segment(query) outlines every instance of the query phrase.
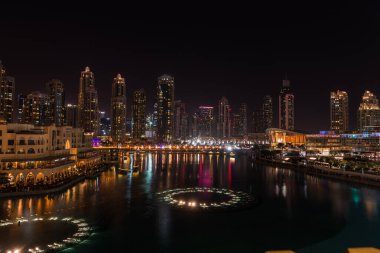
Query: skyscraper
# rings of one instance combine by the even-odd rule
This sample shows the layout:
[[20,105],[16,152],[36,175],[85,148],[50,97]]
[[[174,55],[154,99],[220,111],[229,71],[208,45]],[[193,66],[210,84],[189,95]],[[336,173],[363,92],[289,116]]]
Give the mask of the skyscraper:
[[162,142],[170,142],[173,137],[173,125],[174,103],[174,78],[168,75],[163,75],[158,78],[157,92],[156,96],[157,110],[157,128],[156,133],[157,141]]
[[263,110],[261,109],[256,109],[252,114],[252,119],[253,133],[261,133],[265,132],[265,129],[263,119]]
[[112,87],[111,104],[111,131],[112,141],[115,143],[120,143],[124,142],[126,133],[126,88],[125,79],[120,76],[122,75],[118,74],[113,81]]
[[65,125],[70,126],[71,126],[74,128],[75,128],[79,127],[78,120],[78,106],[74,104],[67,104],[65,107]]
[[290,87],[290,81],[289,81],[286,76],[283,81],[281,90],[279,96],[279,128],[287,130],[294,130],[295,126],[294,102],[294,95]]
[[377,131],[380,127],[380,113],[379,102],[377,98],[374,94],[367,90],[366,90],[362,98],[362,102],[359,107],[358,112],[358,130],[362,132],[363,131]]
[[340,134],[345,132],[348,131],[349,127],[349,111],[348,96],[347,92],[338,90],[335,92],[330,92],[330,130]]
[[146,105],[147,103],[145,90],[143,89],[139,89],[133,92],[133,104],[132,113],[133,127],[132,132],[133,138],[138,139],[144,138],[146,137],[145,133],[146,129]]
[[203,137],[211,137],[213,136],[214,116],[214,107],[210,106],[199,106],[198,110],[198,114],[197,125],[198,136]]
[[222,97],[218,105],[218,112],[217,131],[217,137],[221,138],[230,137],[231,133],[231,109],[228,102],[227,98],[223,97]]
[[231,120],[232,126],[232,136],[237,137],[243,136],[242,135],[242,119],[241,114],[237,113],[232,113],[232,122]]
[[177,100],[176,102],[175,100],[174,111],[174,129],[173,133],[174,139],[183,139],[187,137],[187,134],[188,122],[185,104],[181,100]]
[[55,79],[50,80],[46,85],[47,95],[49,96],[50,102],[50,110],[52,119],[52,123],[55,123],[56,126],[60,126],[64,125],[65,121],[65,98],[64,87],[63,83],[59,80]]
[[263,120],[262,118],[262,123],[264,130],[264,131],[268,128],[272,128],[273,126],[273,108],[272,97],[268,95],[266,95],[265,97],[264,95],[262,106],[262,114]]
[[52,123],[51,118],[52,120],[50,108],[51,109],[49,96],[38,91],[36,91],[27,95],[26,100],[26,106],[24,107],[25,123],[27,123],[42,126],[50,125]]
[[98,99],[98,95],[97,91],[95,87],[95,80],[93,72],[91,72],[89,67],[86,67],[84,71],[81,72],[79,89],[78,104],[78,118],[79,126],[83,128],[85,133],[89,133],[95,136],[98,134],[99,126],[99,118]]
[[14,111],[15,87],[15,82],[14,78],[6,75],[6,72],[0,60],[0,116],[4,117],[4,119],[8,122],[13,122],[14,120]]

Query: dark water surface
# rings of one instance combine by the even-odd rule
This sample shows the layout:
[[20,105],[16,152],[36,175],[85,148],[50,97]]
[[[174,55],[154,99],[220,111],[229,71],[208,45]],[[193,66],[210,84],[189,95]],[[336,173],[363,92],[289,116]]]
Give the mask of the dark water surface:
[[[0,219],[13,219],[17,217],[49,217],[53,216],[64,217],[84,218],[95,230],[92,236],[77,246],[65,250],[65,252],[261,252],[272,249],[291,249],[300,252],[344,252],[344,248],[358,246],[371,246],[380,247],[379,207],[380,190],[354,186],[344,183],[301,174],[285,169],[254,164],[244,155],[239,155],[234,158],[223,155],[168,153],[145,153],[131,156],[131,162],[135,165],[135,170],[127,174],[119,174],[113,169],[102,173],[97,179],[87,180],[69,189],[64,193],[51,196],[0,200]],[[191,210],[179,210],[156,200],[156,192],[174,188],[191,186],[212,187],[220,187],[248,192],[254,195],[258,201],[257,206],[239,211],[205,212],[195,212]],[[35,227],[28,234],[44,237],[48,241],[49,237],[66,236],[67,230],[56,229],[54,233],[48,228]],[[25,236],[13,236],[10,245],[22,248],[26,242]],[[0,237],[5,237],[6,230],[0,228]]]

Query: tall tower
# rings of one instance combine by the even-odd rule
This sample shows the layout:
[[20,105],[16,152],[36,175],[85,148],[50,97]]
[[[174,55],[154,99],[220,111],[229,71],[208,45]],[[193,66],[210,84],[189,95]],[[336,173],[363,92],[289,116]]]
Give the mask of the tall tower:
[[49,96],[51,109],[50,110],[52,119],[52,123],[55,123],[56,126],[60,126],[64,125],[65,121],[65,98],[64,87],[63,83],[59,80],[55,79],[53,79],[46,84],[47,95]]
[[349,111],[348,96],[347,92],[337,90],[339,91],[334,92],[330,92],[330,130],[340,134],[345,132],[348,131],[349,127]]
[[14,120],[14,109],[15,89],[15,79],[12,77],[6,75],[6,72],[0,60],[0,116],[4,117],[4,119],[8,122],[13,122]]
[[264,131],[268,128],[272,128],[273,126],[273,108],[272,97],[268,95],[266,95],[265,97],[264,95],[262,106],[262,115],[263,119],[262,120]]
[[228,102],[227,98],[223,97],[222,97],[218,105],[218,113],[217,132],[217,137],[221,138],[230,137],[231,135],[231,109]]
[[111,104],[111,133],[112,139],[114,143],[121,143],[125,140],[126,130],[126,88],[125,79],[120,76],[122,75],[118,74],[113,81],[112,87]]
[[174,102],[174,78],[168,75],[163,75],[158,78],[157,92],[156,96],[157,110],[157,126],[156,137],[159,142],[170,142],[173,137],[173,124]]
[[97,91],[95,87],[95,80],[93,72],[91,72],[89,67],[86,67],[84,71],[81,72],[79,89],[78,104],[78,117],[79,126],[84,129],[84,132],[88,134],[92,134],[94,137],[97,136],[99,128],[99,118],[98,99],[98,95]]
[[374,94],[367,90],[366,90],[362,98],[362,102],[359,107],[358,112],[358,130],[362,132],[363,131],[377,131],[380,126],[380,113],[379,102],[377,98]]
[[146,137],[145,135],[146,125],[146,105],[147,103],[145,90],[143,89],[139,89],[133,92],[133,103],[132,114],[133,126],[132,130],[133,138],[138,139],[140,139]]
[[279,96],[279,128],[287,130],[294,130],[295,126],[294,102],[294,95],[290,87],[290,82],[286,76],[283,81],[281,90]]

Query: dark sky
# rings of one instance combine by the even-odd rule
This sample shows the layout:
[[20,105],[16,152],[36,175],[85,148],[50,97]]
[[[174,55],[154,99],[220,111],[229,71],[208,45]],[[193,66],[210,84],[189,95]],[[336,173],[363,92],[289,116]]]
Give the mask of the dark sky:
[[296,128],[311,131],[329,128],[329,91],[337,89],[346,90],[350,97],[352,127],[355,127],[356,110],[364,90],[369,89],[380,97],[380,5],[371,1],[337,1],[333,3],[326,1],[281,2],[269,1],[260,4],[248,5],[231,1],[224,6],[221,2],[212,4],[178,1],[176,5],[171,3],[155,5],[145,1],[138,5],[120,4],[107,1],[101,3],[83,2],[71,5],[64,1],[51,1],[50,5],[31,1],[27,3],[12,1],[12,3],[1,3],[0,26],[0,57],[9,75],[16,77],[16,91],[25,93],[35,90],[43,90],[47,81],[53,78],[61,79],[66,86],[68,101],[76,103],[80,71],[87,65],[94,71],[102,110],[109,110],[112,78],[119,72],[126,77],[129,102],[133,90],[142,87],[147,89],[149,103],[153,102],[156,79],[160,74],[167,73],[175,76],[176,98],[186,102],[190,111],[199,105],[215,105],[221,96],[225,95],[236,109],[240,102],[247,102],[250,110],[257,108],[265,94],[273,95],[277,125],[278,94],[283,76],[287,72],[296,96]]

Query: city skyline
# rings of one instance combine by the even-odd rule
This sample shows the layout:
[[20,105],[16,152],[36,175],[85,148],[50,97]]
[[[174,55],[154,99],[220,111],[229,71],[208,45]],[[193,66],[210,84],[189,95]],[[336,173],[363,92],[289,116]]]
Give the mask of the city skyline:
[[[205,7],[194,21],[192,8],[177,11],[175,6],[161,6],[156,9],[144,8],[144,12],[137,6],[130,6],[125,15],[117,15],[122,9],[94,4],[85,4],[53,6],[49,4],[36,4],[23,6],[15,3],[3,3],[3,8],[9,10],[0,17],[3,27],[3,36],[0,42],[0,58],[6,66],[8,75],[15,77],[18,92],[26,93],[38,89],[50,79],[56,78],[62,81],[67,91],[67,102],[76,103],[77,73],[89,65],[96,75],[98,93],[104,95],[99,101],[100,108],[110,114],[110,105],[107,98],[112,95],[109,86],[112,79],[119,72],[126,78],[130,92],[140,87],[146,89],[149,107],[153,104],[154,92],[152,86],[159,75],[166,73],[176,78],[176,93],[188,106],[188,111],[193,111],[207,100],[219,101],[220,97],[228,95],[230,102],[234,108],[245,102],[249,108],[258,107],[265,95],[277,96],[279,84],[287,72],[296,96],[297,128],[313,131],[329,128],[329,117],[319,116],[320,112],[329,113],[329,91],[334,90],[345,90],[351,95],[350,110],[356,110],[363,90],[369,90],[380,95],[380,77],[378,73],[380,53],[378,45],[379,36],[377,15],[378,3],[330,3],[327,8],[320,2],[301,12],[297,10],[303,7],[290,3],[279,3],[276,9],[264,3],[256,5],[255,12],[238,15],[238,11],[232,7],[220,6],[217,12],[211,12],[211,6]],[[159,16],[160,10],[169,10],[173,18]],[[142,15],[137,23],[131,10]],[[236,17],[224,20],[226,12]],[[354,128],[356,121],[352,120],[349,125]],[[176,25],[169,21],[176,17]],[[302,105],[310,103],[306,111]],[[26,35],[19,40],[18,34]],[[132,101],[129,95],[128,108]]]

